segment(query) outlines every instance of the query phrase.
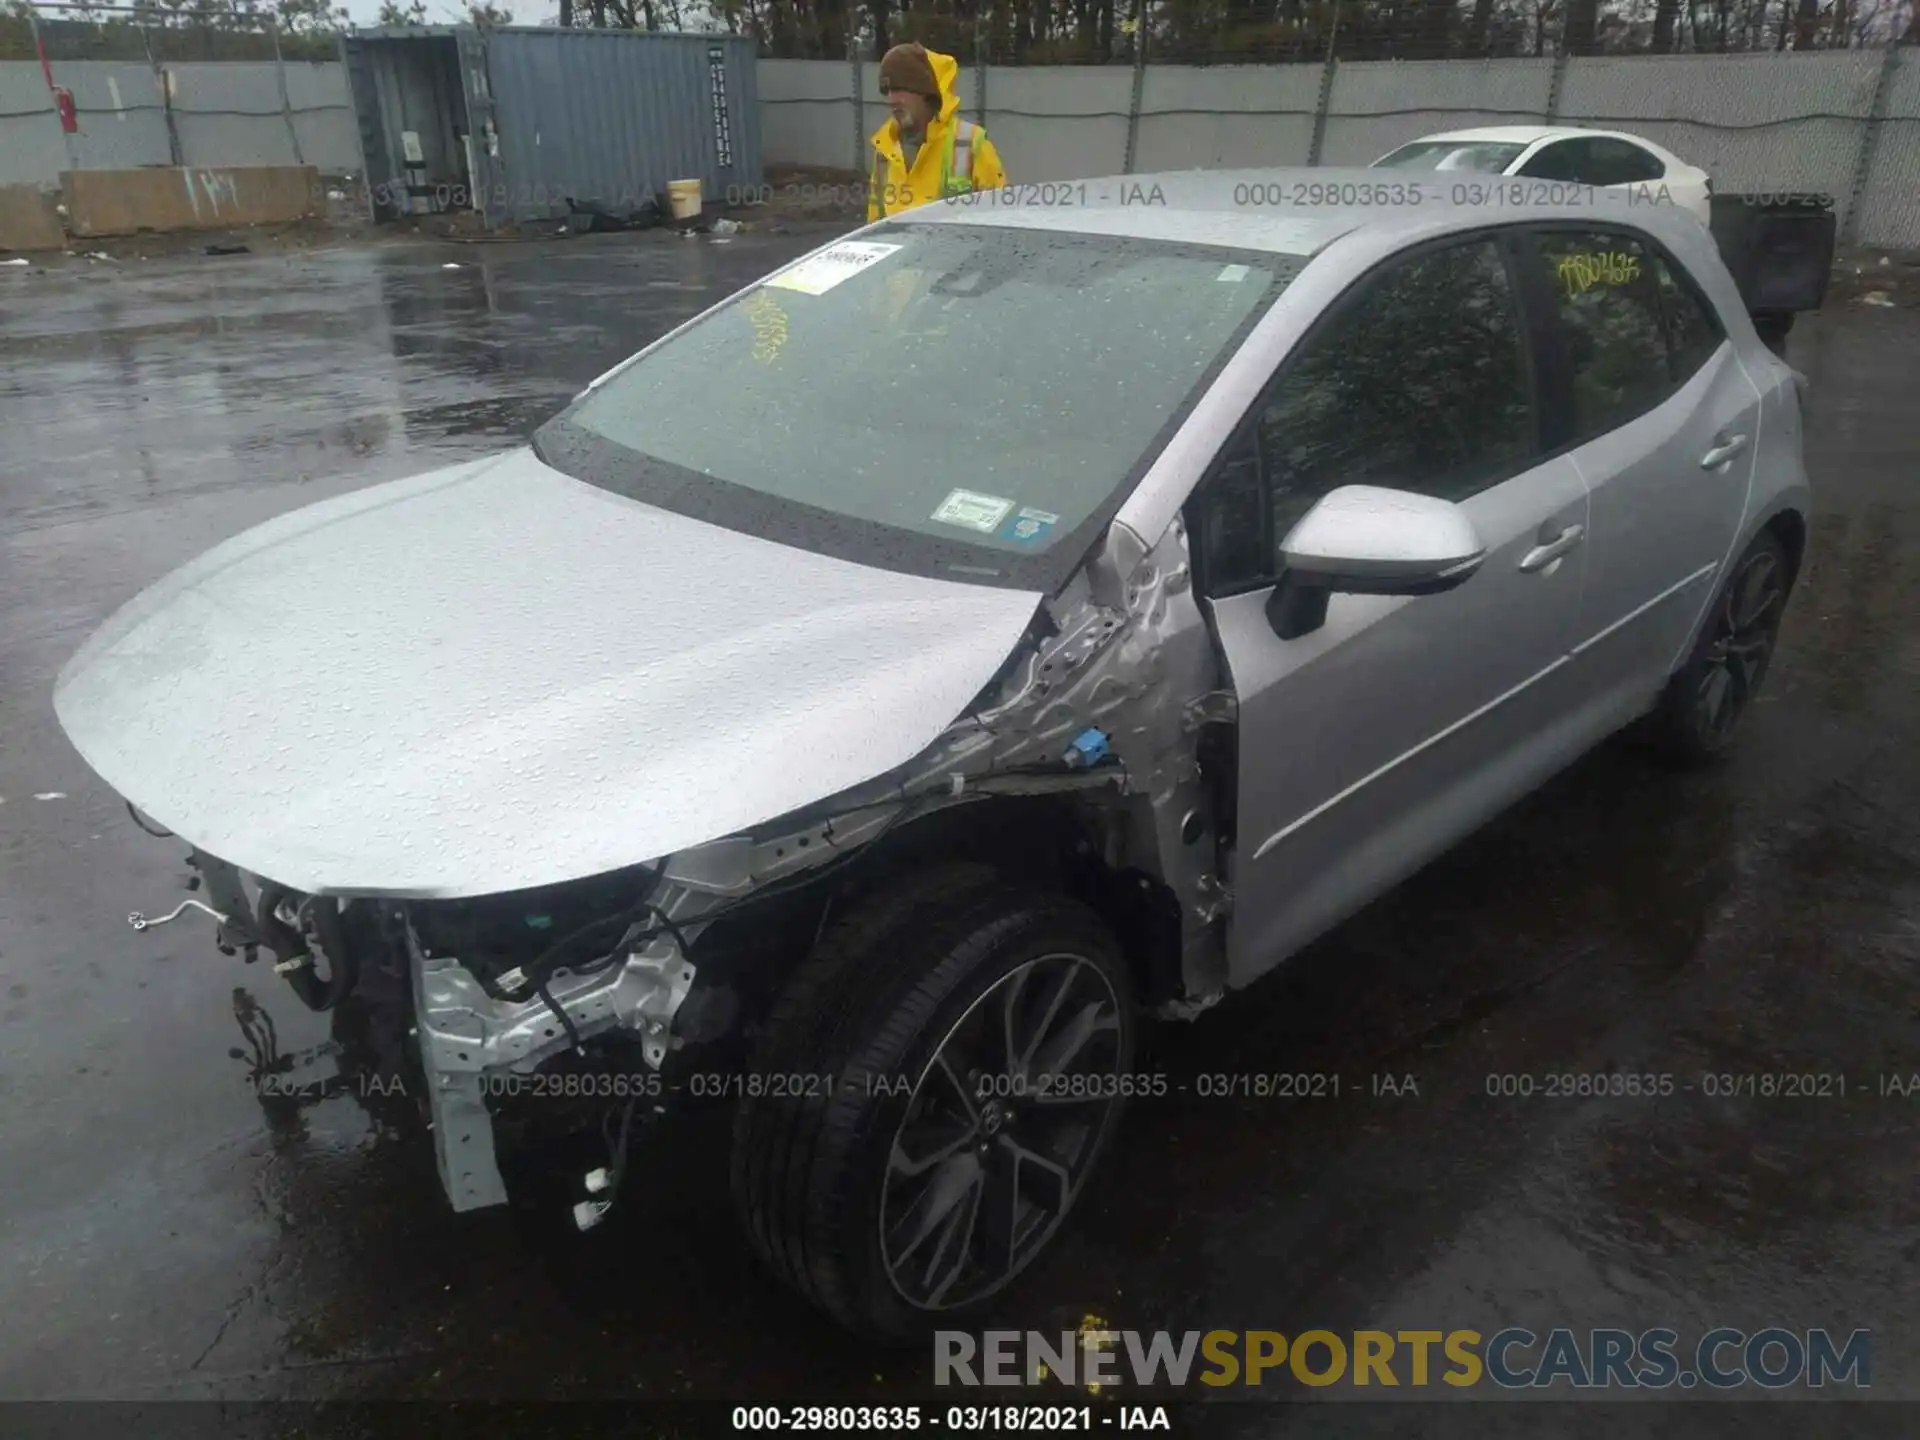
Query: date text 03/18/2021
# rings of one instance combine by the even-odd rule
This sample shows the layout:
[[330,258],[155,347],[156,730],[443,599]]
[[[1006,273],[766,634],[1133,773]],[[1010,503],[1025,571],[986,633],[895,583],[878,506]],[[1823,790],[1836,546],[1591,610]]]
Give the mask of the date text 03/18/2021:
[[740,1405],[731,1410],[732,1430],[771,1433],[857,1433],[928,1432],[958,1434],[990,1434],[1014,1432],[1083,1433],[1108,1430],[1170,1432],[1174,1425],[1166,1405],[972,1405],[942,1407],[914,1405]]

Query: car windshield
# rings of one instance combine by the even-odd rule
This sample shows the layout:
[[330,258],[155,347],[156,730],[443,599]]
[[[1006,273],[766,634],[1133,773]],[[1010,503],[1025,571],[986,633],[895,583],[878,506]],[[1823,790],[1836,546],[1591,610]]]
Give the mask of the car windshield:
[[1488,174],[1503,174],[1527,147],[1523,143],[1454,140],[1411,142],[1375,162],[1375,167],[1451,172],[1461,171]]
[[543,459],[591,483],[766,537],[896,569],[1026,586],[1076,559],[1168,437],[1207,381],[1303,263],[1290,256],[1010,227],[896,223],[837,244],[758,284],[597,385],[535,437]]

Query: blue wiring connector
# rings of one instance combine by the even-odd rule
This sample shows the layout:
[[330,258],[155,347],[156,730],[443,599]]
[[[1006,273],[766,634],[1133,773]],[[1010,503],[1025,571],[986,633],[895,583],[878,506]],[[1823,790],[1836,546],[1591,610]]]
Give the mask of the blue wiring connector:
[[1111,753],[1108,737],[1099,728],[1089,728],[1074,738],[1063,757],[1063,762],[1071,768],[1091,768],[1109,757]]

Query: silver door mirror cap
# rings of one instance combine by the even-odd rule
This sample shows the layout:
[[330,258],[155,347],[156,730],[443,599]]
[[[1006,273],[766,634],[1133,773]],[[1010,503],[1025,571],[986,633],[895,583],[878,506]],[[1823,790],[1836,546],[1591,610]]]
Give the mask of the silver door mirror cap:
[[1477,570],[1486,553],[1469,516],[1454,502],[1413,492],[1355,484],[1332,491],[1315,504],[1281,542],[1281,570],[1293,583],[1343,593],[1410,595],[1433,593],[1461,584]]

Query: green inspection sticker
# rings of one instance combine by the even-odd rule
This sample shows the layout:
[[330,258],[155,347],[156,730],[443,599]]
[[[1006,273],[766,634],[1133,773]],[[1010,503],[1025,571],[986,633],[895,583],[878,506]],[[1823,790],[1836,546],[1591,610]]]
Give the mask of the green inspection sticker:
[[932,514],[931,520],[974,530],[986,534],[992,534],[1014,507],[1014,502],[1007,498],[956,488],[950,492]]

